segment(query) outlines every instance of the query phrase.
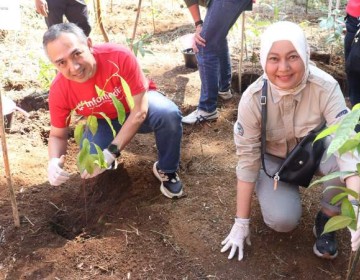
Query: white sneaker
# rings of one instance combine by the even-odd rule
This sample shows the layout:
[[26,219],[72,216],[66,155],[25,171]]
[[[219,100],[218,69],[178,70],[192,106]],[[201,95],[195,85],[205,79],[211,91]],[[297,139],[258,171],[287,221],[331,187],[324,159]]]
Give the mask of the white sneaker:
[[197,109],[188,115],[182,118],[182,122],[186,124],[195,124],[206,121],[218,119],[218,115],[217,110],[214,111],[210,113],[204,111],[199,109]]
[[219,97],[224,100],[228,100],[232,98],[233,96],[231,89],[230,89],[227,91],[223,92],[219,91],[218,94]]

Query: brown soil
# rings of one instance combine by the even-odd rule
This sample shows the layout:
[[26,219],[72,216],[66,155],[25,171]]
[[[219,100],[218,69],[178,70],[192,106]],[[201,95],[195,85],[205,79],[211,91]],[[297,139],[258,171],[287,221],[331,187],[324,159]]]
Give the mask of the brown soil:
[[[12,182],[21,218],[21,226],[15,229],[6,175],[0,177],[0,279],[264,279],[344,279],[350,254],[349,233],[344,230],[339,233],[339,255],[336,260],[328,261],[317,258],[312,252],[314,238],[312,233],[313,221],[319,206],[320,187],[302,191],[303,215],[299,227],[291,233],[281,235],[271,230],[263,223],[257,199],[254,194],[251,227],[252,245],[245,247],[244,261],[228,260],[227,255],[220,253],[220,243],[231,229],[235,210],[236,158],[232,131],[241,94],[236,94],[230,102],[219,103],[220,117],[217,121],[196,126],[184,126],[180,174],[185,186],[185,197],[175,200],[166,199],[160,192],[158,180],[152,175],[152,164],[157,159],[153,135],[137,135],[121,156],[119,169],[108,171],[93,180],[81,180],[76,169],[75,156],[78,150],[74,140],[70,137],[66,168],[73,174],[69,182],[59,187],[52,187],[47,180],[47,137],[49,133],[49,118],[47,104],[47,94],[42,91],[38,78],[40,57],[44,59],[41,48],[41,38],[46,25],[33,10],[33,2],[22,0],[23,30],[2,32],[0,39],[0,55],[4,66],[1,70],[2,93],[13,98],[18,105],[31,113],[29,118],[15,112],[11,132],[5,135]],[[197,70],[185,68],[178,37],[192,31],[188,11],[175,1],[165,4],[161,1],[153,1],[157,12],[153,26],[150,3],[145,2],[141,15],[138,34],[155,32],[148,47],[155,54],[138,57],[143,67],[168,97],[176,102],[185,114],[194,109],[199,98],[200,82]],[[114,1],[112,11],[107,6],[104,22],[112,42],[123,42],[131,36],[136,13],[136,5],[129,1]],[[319,65],[336,76],[346,91],[341,57],[331,56],[331,62],[327,55]],[[245,62],[242,90],[261,73],[256,63]],[[234,88],[238,88],[237,72],[238,48],[233,44]],[[317,15],[309,14],[309,29],[314,38]],[[95,27],[91,36],[96,43],[102,41],[101,31]],[[305,17],[302,7],[293,8],[286,10]],[[269,14],[263,6],[254,6],[254,12]],[[238,40],[240,34],[235,32],[229,35],[230,42]],[[0,171],[3,172],[5,160],[1,156]],[[292,15],[292,20],[301,21]]]

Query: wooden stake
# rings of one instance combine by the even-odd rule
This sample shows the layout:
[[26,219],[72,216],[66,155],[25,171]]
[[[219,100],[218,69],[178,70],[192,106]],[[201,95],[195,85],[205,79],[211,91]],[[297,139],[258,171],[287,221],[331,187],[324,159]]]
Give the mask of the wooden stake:
[[12,184],[9,162],[7,151],[6,139],[5,135],[4,120],[2,107],[2,103],[1,92],[0,94],[0,132],[2,148],[3,154],[5,171],[5,175],[7,182],[9,190],[12,207],[14,221],[15,227],[20,227],[20,222],[18,209],[15,195]]
[[105,43],[106,42],[110,42],[109,41],[108,35],[103,24],[102,17],[101,5],[101,1],[100,0],[96,0],[96,14],[97,22],[104,38]]
[[137,13],[134,26],[133,30],[132,39],[131,37],[131,42],[130,47],[132,51],[133,49],[133,45],[136,33],[136,31],[137,27],[140,14],[141,8],[141,6],[142,0],[139,0]]

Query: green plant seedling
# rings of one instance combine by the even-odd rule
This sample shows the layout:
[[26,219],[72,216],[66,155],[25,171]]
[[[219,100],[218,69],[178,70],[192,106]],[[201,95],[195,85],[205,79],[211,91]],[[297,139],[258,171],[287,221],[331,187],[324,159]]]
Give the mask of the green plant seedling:
[[[116,133],[111,120],[104,112],[94,112],[86,118],[86,122],[82,121],[75,125],[74,134],[75,142],[80,146],[80,150],[77,156],[77,165],[81,173],[85,170],[90,174],[93,173],[96,166],[103,168],[108,168],[106,161],[105,161],[102,149],[95,143],[89,141],[86,136],[89,133],[96,135],[98,128],[98,120],[96,115],[102,116],[106,121],[112,131],[113,137],[115,137]],[[113,104],[117,112],[117,119],[120,125],[123,125],[126,119],[126,113],[125,108],[121,101],[118,100],[114,94],[105,92],[105,90],[95,86],[95,91],[99,97],[103,97],[107,94],[111,99]],[[117,72],[107,79],[104,88],[111,79],[116,78],[120,80],[125,97],[131,111],[134,106],[134,101],[129,86],[123,77],[119,76],[119,68],[115,63],[110,62],[117,67]],[[71,113],[69,117],[75,114],[76,109],[82,106],[84,104],[79,104]],[[96,154],[90,154],[91,146],[92,144],[96,150]]]

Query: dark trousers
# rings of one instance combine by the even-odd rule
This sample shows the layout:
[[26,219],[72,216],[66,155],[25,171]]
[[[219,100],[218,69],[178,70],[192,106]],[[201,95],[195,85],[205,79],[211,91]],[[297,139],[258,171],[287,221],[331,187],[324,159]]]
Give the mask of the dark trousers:
[[83,0],[47,0],[49,12],[48,15],[45,19],[47,26],[49,27],[55,24],[62,23],[63,21],[63,16],[65,15],[68,21],[77,24],[84,32],[87,37],[90,33],[91,27],[89,23],[88,12],[87,6]]
[[[360,26],[360,21],[358,18],[347,15],[346,20],[346,33],[344,41],[345,57],[346,60],[350,52],[352,43],[355,35]],[[348,85],[350,101],[352,105],[352,106],[358,103],[360,103],[360,74],[357,72],[351,72],[347,70],[349,69],[345,69],[347,76]]]

